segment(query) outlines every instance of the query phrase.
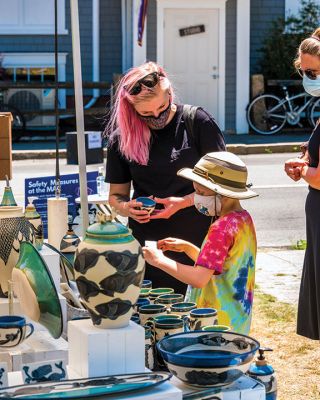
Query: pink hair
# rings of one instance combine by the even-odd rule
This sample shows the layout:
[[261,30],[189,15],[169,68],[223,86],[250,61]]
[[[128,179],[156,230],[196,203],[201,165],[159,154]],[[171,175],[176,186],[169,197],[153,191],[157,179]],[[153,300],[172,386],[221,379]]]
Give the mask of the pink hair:
[[[149,74],[156,71],[166,78],[168,76],[163,69],[155,63],[149,62],[137,67],[131,68],[120,81],[117,90],[115,103],[111,113],[110,120],[105,131],[105,135],[108,135],[111,143],[117,138],[119,142],[119,150],[129,161],[133,161],[143,165],[147,165],[149,158],[150,130],[146,123],[139,116],[133,105],[149,99],[147,98],[155,97],[159,93],[157,89],[160,86],[151,89],[144,87],[138,95],[129,95],[130,91],[137,81]],[[173,99],[172,87],[170,90]]]

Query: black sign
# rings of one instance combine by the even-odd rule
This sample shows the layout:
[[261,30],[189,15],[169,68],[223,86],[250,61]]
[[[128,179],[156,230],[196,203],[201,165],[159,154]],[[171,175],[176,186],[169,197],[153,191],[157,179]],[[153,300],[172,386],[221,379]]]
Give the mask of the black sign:
[[180,36],[185,36],[190,35],[197,34],[205,32],[205,26],[203,25],[196,25],[198,26],[193,26],[180,29],[179,30]]

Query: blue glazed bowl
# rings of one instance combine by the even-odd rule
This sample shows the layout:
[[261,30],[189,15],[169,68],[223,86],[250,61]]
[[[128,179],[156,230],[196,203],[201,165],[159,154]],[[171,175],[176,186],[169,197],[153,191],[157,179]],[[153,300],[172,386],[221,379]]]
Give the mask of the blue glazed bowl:
[[233,332],[214,332],[194,331],[177,334],[163,338],[157,345],[158,350],[163,358],[170,372],[183,382],[193,386],[202,387],[212,387],[228,385],[240,377],[247,372],[255,353],[259,349],[260,345],[254,338]]

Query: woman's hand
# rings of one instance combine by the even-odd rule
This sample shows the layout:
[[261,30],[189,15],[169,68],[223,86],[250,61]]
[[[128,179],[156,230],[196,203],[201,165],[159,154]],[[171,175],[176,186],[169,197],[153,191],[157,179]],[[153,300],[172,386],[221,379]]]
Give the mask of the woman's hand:
[[131,201],[124,202],[122,205],[123,210],[127,217],[133,219],[139,223],[146,223],[150,221],[150,216],[147,210],[142,210],[138,208],[142,206],[142,203],[135,200],[129,200]]
[[168,258],[166,257],[165,257],[162,251],[158,249],[155,249],[151,247],[143,246],[145,247],[142,247],[143,256],[144,256],[146,262],[153,266],[158,267]]
[[175,238],[170,238],[170,237],[165,239],[159,240],[157,244],[158,248],[162,250],[163,251],[185,252],[189,244],[187,241],[181,239]]
[[165,207],[161,210],[154,210],[154,211],[151,216],[150,219],[168,219],[174,214],[181,209],[191,205],[189,200],[182,197],[176,197],[160,198],[154,197],[154,201],[157,201],[155,202],[161,204]]
[[292,180],[296,181],[300,180],[301,176],[301,172],[303,167],[308,165],[308,163],[306,160],[299,158],[293,158],[286,161],[284,169],[286,173]]

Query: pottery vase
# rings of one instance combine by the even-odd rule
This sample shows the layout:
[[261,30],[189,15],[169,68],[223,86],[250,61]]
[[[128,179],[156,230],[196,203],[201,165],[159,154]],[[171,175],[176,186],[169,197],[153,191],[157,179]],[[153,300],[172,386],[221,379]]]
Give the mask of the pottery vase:
[[74,270],[76,281],[82,301],[89,312],[94,325],[99,328],[120,328],[128,325],[140,292],[145,270],[145,263],[139,243],[132,235],[131,230],[119,223],[113,222],[104,215],[99,215],[100,221],[88,227],[84,240],[78,245],[75,256]]
[[0,297],[7,297],[8,293],[8,282],[11,278],[12,270],[18,261],[20,245],[21,241],[29,241],[34,243],[35,239],[34,234],[34,229],[31,223],[23,215],[22,207],[14,206],[0,206]]

